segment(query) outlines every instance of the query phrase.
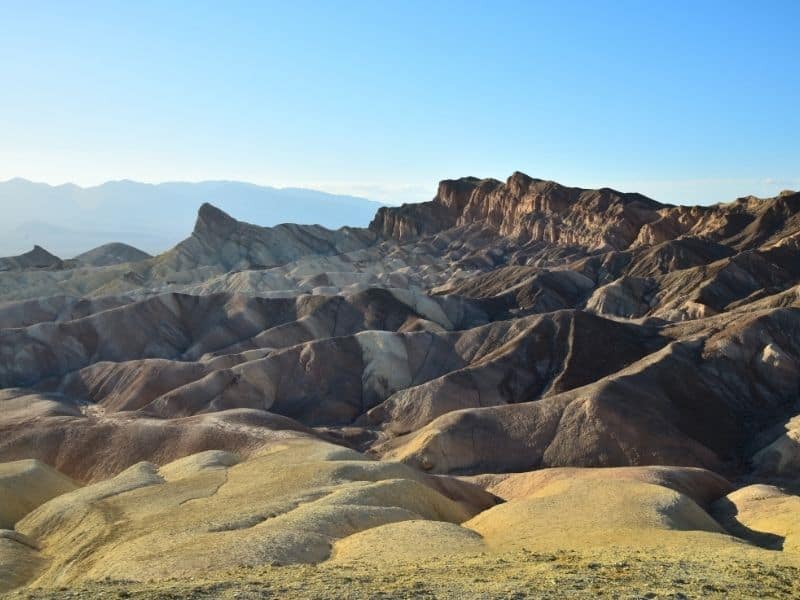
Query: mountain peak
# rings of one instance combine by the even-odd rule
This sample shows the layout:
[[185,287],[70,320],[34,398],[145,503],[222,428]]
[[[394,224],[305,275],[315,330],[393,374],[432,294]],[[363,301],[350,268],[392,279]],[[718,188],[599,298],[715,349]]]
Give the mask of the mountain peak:
[[16,256],[0,258],[0,271],[51,268],[57,268],[61,266],[62,262],[60,258],[54,255],[39,245],[35,245],[29,252]]
[[207,202],[202,204],[198,211],[198,215],[194,229],[194,234],[201,237],[212,236],[218,237],[228,235],[234,231],[238,225],[238,221],[220,209]]
[[60,258],[56,256],[38,244],[33,247],[31,251],[20,256],[50,263],[60,262]]

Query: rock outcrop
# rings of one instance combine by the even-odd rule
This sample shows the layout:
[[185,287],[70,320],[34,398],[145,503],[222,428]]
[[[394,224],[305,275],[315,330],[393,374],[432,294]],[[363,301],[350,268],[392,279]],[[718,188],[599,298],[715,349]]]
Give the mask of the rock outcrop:
[[0,272],[5,271],[22,271],[32,269],[59,269],[63,264],[62,260],[49,252],[40,246],[36,245],[31,251],[17,256],[0,258]]
[[473,178],[443,181],[434,200],[423,205],[408,205],[398,209],[386,208],[380,209],[370,229],[403,241],[455,226],[479,222],[493,228],[500,234],[524,240],[538,240],[563,245],[577,245],[592,249],[625,249],[633,243],[643,225],[656,220],[665,206],[638,194],[625,194],[610,189],[590,190],[564,187],[554,182],[535,179],[517,171],[504,183],[490,179],[480,180]]
[[800,193],[788,192],[767,200],[750,197],[729,204],[688,207],[662,204],[639,194],[623,193],[607,188],[593,190],[566,187],[552,181],[539,180],[518,172],[511,175],[505,183],[492,179],[465,178],[440,182],[436,197],[428,203],[380,209],[370,226],[373,231],[401,241],[411,240],[459,225],[480,223],[492,228],[500,234],[523,240],[544,241],[561,245],[577,245],[595,251],[628,249],[659,244],[685,236],[702,238],[740,250],[797,244],[797,229],[800,223]]
[[261,227],[238,221],[207,202],[200,207],[194,230],[191,236],[157,259],[155,267],[156,274],[165,270],[182,271],[211,266],[227,271],[278,266],[308,255],[334,255],[365,248],[376,242],[376,236],[362,229],[344,228],[334,231],[319,226],[287,224],[271,227]]

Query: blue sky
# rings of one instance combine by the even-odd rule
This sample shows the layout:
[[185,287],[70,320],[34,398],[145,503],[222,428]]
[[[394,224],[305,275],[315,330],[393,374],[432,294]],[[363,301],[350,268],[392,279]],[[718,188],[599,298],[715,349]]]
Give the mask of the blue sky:
[[800,2],[629,2],[375,2],[42,2],[30,0],[0,4],[0,57],[3,83],[0,94],[0,180],[17,176],[53,183],[69,181],[86,185],[123,177],[142,181],[235,179],[276,186],[303,186],[397,202],[429,199],[439,179],[469,175],[503,178],[515,170],[572,185],[617,187],[672,202],[706,203],[800,187],[800,46],[797,42]]

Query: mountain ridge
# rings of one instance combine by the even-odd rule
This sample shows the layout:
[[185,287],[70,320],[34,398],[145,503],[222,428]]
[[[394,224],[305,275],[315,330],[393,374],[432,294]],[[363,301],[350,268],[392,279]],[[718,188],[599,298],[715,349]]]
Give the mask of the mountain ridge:
[[400,241],[408,241],[449,228],[470,223],[483,223],[504,235],[510,235],[522,240],[544,241],[562,245],[579,245],[591,251],[625,250],[631,247],[656,244],[685,235],[705,237],[715,241],[733,240],[736,235],[742,236],[738,247],[752,247],[758,241],[749,237],[747,227],[757,220],[780,219],[770,212],[782,212],[784,217],[795,216],[800,210],[800,194],[788,190],[773,198],[763,199],[747,197],[730,202],[706,206],[686,206],[660,203],[640,194],[619,192],[610,188],[588,189],[567,187],[555,182],[533,178],[516,171],[504,183],[494,179],[479,179],[472,177],[442,181],[433,200],[426,203],[380,208],[370,225],[372,230]]
[[[620,552],[654,554],[659,573],[701,549],[720,564],[745,554],[760,568],[800,564],[797,521],[800,477],[800,193],[765,199],[746,197],[711,207],[668,206],[637,194],[569,187],[517,173],[504,180],[468,178],[443,181],[431,202],[379,209],[368,228],[252,224],[210,203],[199,204],[193,228],[172,249],[144,259],[96,267],[71,261],[36,269],[37,261],[17,260],[0,278],[0,462],[0,488],[44,503],[14,512],[14,535],[0,534],[0,568],[15,568],[12,586],[93,586],[106,577],[144,582],[201,575],[224,558],[225,569],[244,570],[278,564],[338,568],[347,562],[420,565],[419,539],[426,539],[432,555],[500,564],[551,564],[531,557],[611,552],[617,579]],[[14,484],[20,471],[41,479],[42,493]],[[73,479],[75,491],[47,487],[59,477],[51,468]],[[72,533],[86,541],[74,548]],[[116,252],[100,247],[101,259]]]
[[0,184],[0,203],[6,207],[0,242],[0,256],[17,254],[36,243],[49,248],[59,256],[71,257],[106,243],[125,242],[141,248],[151,254],[159,253],[175,245],[191,227],[198,207],[204,202],[211,201],[244,220],[265,225],[276,225],[282,222],[317,223],[335,228],[347,225],[367,225],[380,203],[354,196],[340,195],[298,188],[275,188],[240,182],[212,181],[195,183],[173,182],[150,184],[124,180],[84,188],[74,185],[53,186],[15,179]]

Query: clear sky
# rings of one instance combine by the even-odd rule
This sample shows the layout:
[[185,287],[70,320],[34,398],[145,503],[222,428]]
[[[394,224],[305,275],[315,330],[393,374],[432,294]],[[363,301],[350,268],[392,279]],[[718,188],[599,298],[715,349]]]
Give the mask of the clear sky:
[[472,2],[405,1],[149,2],[8,0],[0,4],[0,180],[18,176],[51,183],[74,182],[85,186],[123,177],[142,181],[234,179],[279,186],[304,186],[394,202],[430,199],[439,179],[469,175],[505,178],[515,170],[572,185],[617,187],[673,202],[710,203],[748,194],[771,195],[785,188],[800,188],[800,1],[760,1]]

